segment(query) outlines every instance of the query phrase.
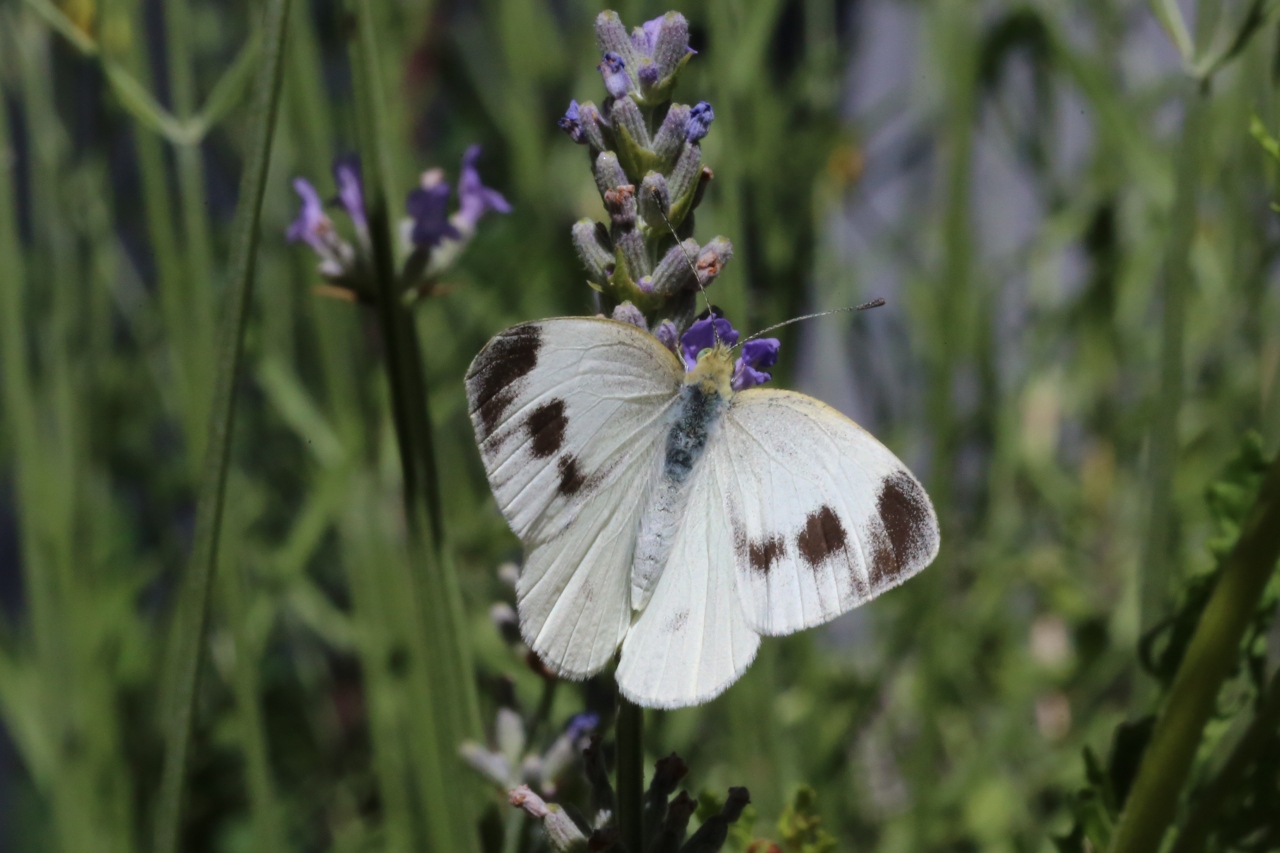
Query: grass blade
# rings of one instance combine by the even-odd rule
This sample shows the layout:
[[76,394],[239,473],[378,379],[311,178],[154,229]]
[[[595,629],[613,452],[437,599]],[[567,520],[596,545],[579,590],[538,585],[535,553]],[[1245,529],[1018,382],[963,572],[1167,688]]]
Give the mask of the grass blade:
[[156,813],[154,849],[159,853],[172,853],[177,850],[184,774],[205,629],[229,464],[230,438],[234,412],[234,384],[239,365],[255,267],[261,213],[279,98],[283,49],[290,0],[268,0],[263,31],[263,55],[254,88],[251,142],[241,185],[241,209],[232,246],[232,280],[220,336],[191,563],[181,591],[165,693],[172,698],[163,772]]

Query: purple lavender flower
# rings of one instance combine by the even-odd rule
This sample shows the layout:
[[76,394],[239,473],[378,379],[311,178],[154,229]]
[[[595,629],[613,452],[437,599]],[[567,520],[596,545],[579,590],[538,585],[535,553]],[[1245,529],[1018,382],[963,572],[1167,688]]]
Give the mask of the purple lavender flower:
[[686,140],[692,143],[696,142],[705,137],[715,116],[711,105],[705,101],[701,101],[691,108],[685,127]]
[[478,171],[475,165],[481,153],[481,145],[472,145],[464,153],[459,181],[459,192],[460,206],[452,222],[461,232],[473,231],[481,217],[490,212],[509,213],[513,210],[502,194],[483,185]]
[[633,31],[632,42],[636,49],[647,56],[652,56],[655,47],[665,19],[665,15],[645,22],[642,26]]
[[406,200],[406,210],[411,219],[410,241],[415,248],[431,249],[446,238],[457,239],[461,236],[459,230],[448,220],[447,207],[450,194],[450,186],[439,169],[433,169],[423,174],[420,186],[409,193]]
[[625,63],[621,55],[612,51],[604,53],[601,63],[597,67],[601,73],[607,90],[612,97],[619,98],[626,94],[631,89],[631,81],[625,69]]
[[558,126],[567,133],[573,142],[580,144],[587,140],[580,119],[578,101],[571,100],[568,110],[557,122]]
[[731,347],[737,343],[739,334],[727,319],[714,313],[707,317],[694,322],[681,338],[681,349],[686,371],[692,371],[697,363],[699,352],[713,347],[717,342]]
[[772,377],[770,373],[757,369],[763,367],[771,367],[777,362],[780,346],[780,340],[772,338],[749,340],[743,344],[741,356],[737,359],[731,385],[734,391],[741,391],[770,381]]
[[674,353],[678,352],[679,337],[677,328],[673,322],[668,319],[661,322],[654,333],[661,344],[666,348]]
[[[760,369],[771,367],[777,362],[781,342],[773,338],[746,341],[743,345],[741,354],[735,363],[731,386],[734,391],[740,391],[771,381],[771,374]],[[741,337],[728,320],[714,313],[693,323],[680,340],[681,354],[687,371],[692,371],[696,365],[699,353],[712,347],[717,343],[733,347]],[[660,338],[663,330],[661,325],[658,331]]]
[[333,171],[335,182],[338,188],[338,201],[345,210],[363,239],[367,239],[367,224],[364,205],[360,166],[358,158],[353,155],[336,158],[333,164]]

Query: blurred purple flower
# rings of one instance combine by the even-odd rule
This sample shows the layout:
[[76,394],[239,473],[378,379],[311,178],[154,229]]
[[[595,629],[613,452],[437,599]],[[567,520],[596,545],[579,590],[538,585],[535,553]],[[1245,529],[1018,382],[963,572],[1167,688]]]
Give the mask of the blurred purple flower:
[[593,732],[599,726],[600,720],[599,715],[593,712],[584,712],[576,715],[570,720],[566,728],[565,734],[571,742],[576,742],[582,737]]
[[367,223],[365,213],[360,166],[358,158],[354,155],[347,155],[336,159],[333,164],[333,171],[335,182],[338,188],[338,200],[351,219],[357,230],[362,236],[367,235]]
[[502,194],[483,185],[478,171],[475,165],[481,153],[481,145],[472,145],[464,153],[459,181],[459,192],[460,206],[453,222],[462,231],[473,230],[480,219],[488,212],[509,213],[513,210]]
[[413,247],[429,249],[437,245],[445,238],[456,239],[460,237],[459,230],[448,220],[447,207],[451,189],[440,170],[434,169],[423,174],[420,186],[409,193],[406,200],[406,210],[412,221],[409,237]]
[[[734,391],[740,391],[771,381],[771,374],[760,369],[771,367],[777,362],[781,342],[773,338],[749,340],[743,344],[741,355],[735,362],[731,385]],[[687,371],[692,371],[696,365],[699,353],[714,346],[718,343],[731,347],[737,344],[740,335],[726,319],[714,313],[693,323],[681,338],[681,354]],[[660,325],[659,330],[660,337],[663,330]]]
[[701,101],[692,107],[685,126],[686,138],[688,142],[696,142],[705,137],[715,116],[711,105],[705,101]]
[[286,235],[289,242],[304,242],[314,250],[321,260],[320,272],[328,278],[338,278],[349,272],[354,259],[354,252],[351,246],[337,234],[332,221],[324,211],[324,206],[314,186],[304,178],[294,178],[293,186],[302,201],[298,217],[288,228]]

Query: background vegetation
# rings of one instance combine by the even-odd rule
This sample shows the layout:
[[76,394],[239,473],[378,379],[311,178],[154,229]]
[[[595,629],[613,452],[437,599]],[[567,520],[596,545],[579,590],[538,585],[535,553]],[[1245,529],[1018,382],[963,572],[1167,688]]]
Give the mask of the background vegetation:
[[[495,840],[515,814],[452,754],[460,738],[489,739],[498,706],[520,707],[540,744],[583,709],[612,714],[612,678],[550,687],[502,637],[489,611],[513,596],[498,568],[520,554],[489,496],[467,418],[460,377],[490,335],[518,320],[592,310],[568,229],[579,216],[605,217],[584,154],[555,127],[570,98],[601,98],[590,3],[295,0],[286,26],[278,112],[269,99],[279,0],[3,0],[0,4],[0,423],[0,848],[18,851],[134,851],[162,848],[175,715],[194,699],[180,849],[206,851],[473,849],[473,819]],[[648,715],[648,759],[679,750],[696,788],[750,787],[760,836],[798,838],[793,795],[803,783],[839,849],[1033,851],[1106,847],[1156,711],[1241,528],[1269,533],[1247,514],[1280,438],[1280,290],[1276,287],[1280,41],[1272,2],[1200,2],[1182,26],[1174,3],[849,0],[701,0],[684,5],[698,51],[675,96],[712,102],[717,118],[703,149],[716,174],[699,214],[699,235],[727,234],[737,250],[712,296],[741,329],[885,295],[889,308],[786,328],[778,380],[840,403],[904,457],[926,483],[943,523],[943,553],[922,577],[825,629],[763,644],[760,659],[728,694],[705,707]],[[315,294],[315,258],[283,239],[297,206],[288,179],[305,174],[327,195],[332,157],[377,146],[392,213],[425,168],[456,166],[470,143],[482,143],[481,173],[515,208],[485,221],[461,262],[416,309],[446,534],[422,554],[401,500],[402,472],[376,310]],[[1248,630],[1227,689],[1200,681],[1215,712],[1182,794],[1183,849],[1280,849],[1276,669],[1272,592],[1227,615]],[[237,397],[200,689],[184,693],[181,662],[202,610],[185,606],[211,526],[198,520],[211,422],[228,409],[213,389],[232,375],[220,319],[253,274],[253,235],[260,236]],[[666,5],[636,0],[616,4],[628,25],[659,15]],[[274,113],[275,136],[256,230],[254,196]],[[449,666],[473,659],[478,708]]]

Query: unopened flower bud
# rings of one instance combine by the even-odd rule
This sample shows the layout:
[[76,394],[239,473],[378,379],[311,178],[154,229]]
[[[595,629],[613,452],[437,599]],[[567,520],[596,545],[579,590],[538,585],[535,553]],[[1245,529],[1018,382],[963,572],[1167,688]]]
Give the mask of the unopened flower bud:
[[687,125],[690,109],[687,105],[674,104],[669,109],[652,141],[652,150],[662,161],[664,167],[669,169],[676,161],[687,135]]
[[710,183],[714,176],[713,170],[709,167],[703,166],[700,172],[697,183],[689,209],[691,211],[699,206],[705,192],[706,187]]
[[[672,11],[666,13],[661,19],[653,44],[651,54],[663,80],[676,71],[689,53],[689,29],[687,20],[678,12]],[[645,24],[647,30],[650,24]]]
[[593,811],[597,813],[614,811],[615,805],[615,797],[605,765],[600,736],[596,735],[591,737],[589,744],[583,749],[584,771],[592,792],[591,800]]
[[644,238],[640,231],[634,227],[634,221],[631,227],[615,228],[612,235],[614,244],[618,252],[626,263],[627,271],[632,281],[637,281],[643,277],[648,276],[652,272],[650,260]]
[[634,100],[624,94],[617,97],[609,108],[609,121],[616,134],[626,133],[638,148],[647,149],[651,148],[651,141],[644,117]]
[[605,191],[603,199],[606,209],[615,228],[630,228],[635,225],[637,209],[634,185],[624,184]]
[[722,270],[724,266],[732,258],[733,250],[731,242],[723,236],[718,236],[702,248],[695,263],[695,267],[702,287],[706,287]]
[[595,26],[597,45],[601,55],[613,53],[628,61],[634,62],[637,57],[634,47],[625,27],[617,13],[613,11],[604,11],[597,16]]
[[625,301],[613,309],[612,318],[616,321],[626,323],[637,327],[648,332],[648,326],[643,313],[630,301]]
[[670,795],[674,792],[679,783],[688,773],[688,766],[674,753],[656,762],[654,775],[644,797],[643,815],[644,833],[646,837],[655,837],[664,824]]
[[672,206],[682,208],[682,213],[690,209],[685,204],[691,197],[701,172],[701,149],[697,144],[686,142],[668,178]]
[[670,209],[670,194],[666,178],[656,171],[650,171],[645,176],[640,187],[638,203],[640,215],[649,229],[661,229],[665,231]]
[[578,111],[581,130],[588,144],[598,150],[605,150],[611,146],[607,135],[611,130],[595,104],[589,101],[579,104]]
[[663,826],[650,847],[650,853],[676,853],[680,850],[686,835],[688,823],[698,804],[683,790],[669,804]]
[[589,218],[583,218],[573,225],[572,239],[580,260],[587,270],[589,279],[599,285],[607,281],[614,271],[615,256],[607,230],[604,225]]
[[681,850],[681,853],[718,853],[726,842],[729,825],[737,821],[743,810],[750,802],[749,793],[745,787],[729,788],[729,795],[720,813],[707,819]]
[[608,190],[631,183],[619,162],[617,155],[611,151],[603,151],[596,157],[594,173],[598,189],[602,198]]
[[693,266],[699,255],[700,247],[695,240],[689,239],[670,248],[658,264],[653,273],[653,291],[660,296],[670,296],[685,289],[697,287]]

